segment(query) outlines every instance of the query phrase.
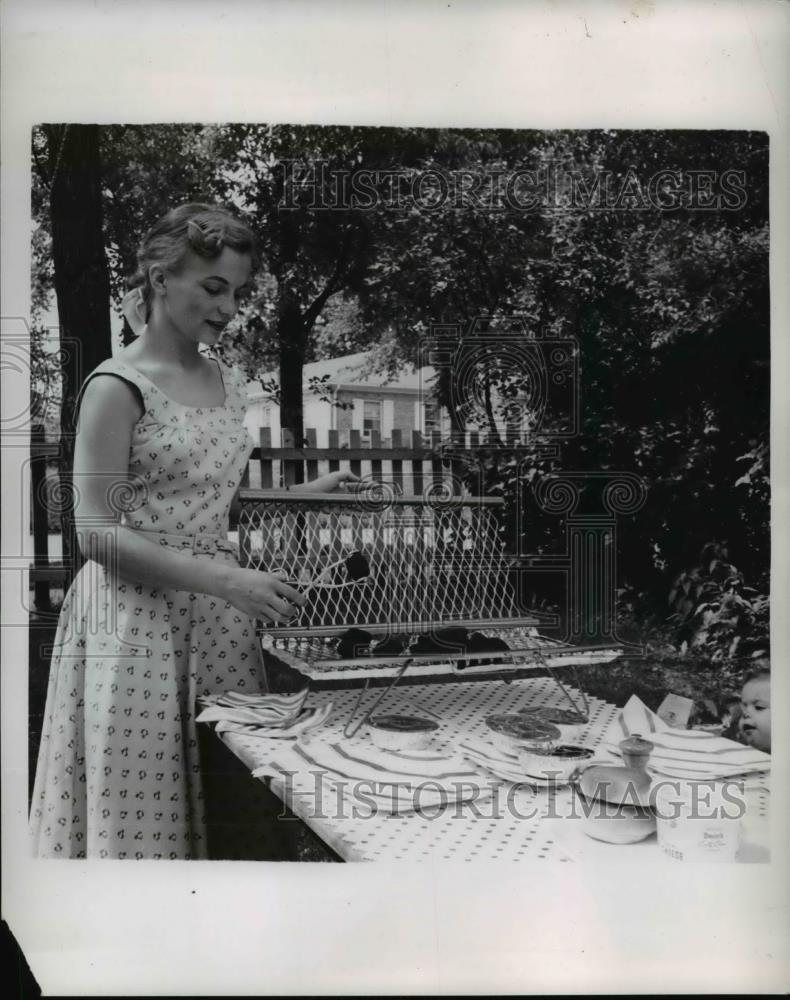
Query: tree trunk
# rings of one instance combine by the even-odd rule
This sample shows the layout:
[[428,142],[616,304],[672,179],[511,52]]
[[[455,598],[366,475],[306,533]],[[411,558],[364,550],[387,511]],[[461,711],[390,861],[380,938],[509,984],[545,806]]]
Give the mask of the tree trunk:
[[502,447],[503,443],[500,437],[493,408],[491,392],[491,379],[487,372],[484,377],[484,396],[486,415],[488,423],[488,428],[489,440],[497,447]]
[[[278,324],[280,392],[280,413],[281,427],[292,431],[294,438],[294,444],[298,447],[302,445],[304,437],[303,392],[303,374],[306,334],[303,317],[296,303],[288,296],[281,306]],[[300,463],[295,469],[297,482],[304,482],[303,469]]]
[[110,297],[108,272],[104,246],[101,195],[101,170],[99,146],[99,127],[95,125],[44,126],[48,142],[51,185],[50,202],[54,280],[60,328],[62,387],[61,414],[61,481],[64,500],[61,515],[63,539],[63,561],[76,573],[81,563],[74,533],[73,484],[72,478],[75,428],[74,404],[82,381],[99,363],[111,356]]

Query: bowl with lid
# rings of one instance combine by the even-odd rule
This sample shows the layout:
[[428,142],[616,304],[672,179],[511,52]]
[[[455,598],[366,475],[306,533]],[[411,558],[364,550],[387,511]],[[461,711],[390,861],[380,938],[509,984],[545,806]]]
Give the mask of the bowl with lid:
[[487,716],[485,722],[487,731],[495,746],[506,753],[518,756],[520,748],[528,747],[546,748],[562,739],[559,728],[538,718],[530,717],[520,713],[500,713]]
[[578,710],[558,707],[544,706],[522,708],[521,713],[529,717],[533,717],[553,725],[559,729],[562,740],[571,743],[579,742],[585,729],[589,723],[589,716]]
[[367,722],[369,733],[374,744],[381,749],[397,751],[424,750],[430,745],[431,738],[435,735],[439,727],[438,723],[432,720],[414,715],[399,714],[373,715]]

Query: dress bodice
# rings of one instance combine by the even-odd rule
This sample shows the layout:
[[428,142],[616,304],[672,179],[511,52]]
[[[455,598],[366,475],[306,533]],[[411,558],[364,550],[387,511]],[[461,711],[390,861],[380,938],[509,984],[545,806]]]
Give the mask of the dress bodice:
[[144,530],[189,534],[205,531],[222,535],[227,531],[230,506],[255,444],[244,423],[246,405],[245,378],[239,371],[219,363],[226,395],[222,405],[211,407],[190,407],[168,398],[153,382],[131,365],[113,358],[101,363],[85,382],[100,374],[113,374],[132,384],[139,390],[144,411],[134,427],[129,457],[129,482],[118,487],[117,503],[124,511],[123,522],[130,527]]

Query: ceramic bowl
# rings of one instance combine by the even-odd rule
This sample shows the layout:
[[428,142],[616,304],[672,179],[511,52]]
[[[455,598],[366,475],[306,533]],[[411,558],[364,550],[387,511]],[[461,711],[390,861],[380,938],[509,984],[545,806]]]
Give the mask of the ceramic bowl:
[[656,817],[650,810],[628,805],[613,806],[608,803],[602,803],[598,799],[585,803],[590,814],[583,817],[583,827],[585,834],[593,839],[613,844],[630,844],[642,841],[656,832]]
[[593,751],[582,746],[560,743],[544,749],[534,748],[520,748],[519,760],[526,777],[532,777],[547,781],[567,783],[577,770],[592,758]]
[[527,747],[546,748],[561,739],[560,729],[537,718],[531,718],[519,713],[502,713],[488,716],[485,721],[488,732],[497,748],[511,755],[518,756],[520,749]]
[[373,743],[380,749],[396,751],[422,750],[428,747],[432,738],[438,729],[438,722],[416,716],[391,714],[375,716],[368,720],[368,729]]
[[583,826],[585,834],[593,839],[614,844],[629,844],[644,840],[656,831],[656,817],[650,803],[651,778],[641,768],[602,765],[593,765],[583,771],[579,778],[579,788],[584,799]]

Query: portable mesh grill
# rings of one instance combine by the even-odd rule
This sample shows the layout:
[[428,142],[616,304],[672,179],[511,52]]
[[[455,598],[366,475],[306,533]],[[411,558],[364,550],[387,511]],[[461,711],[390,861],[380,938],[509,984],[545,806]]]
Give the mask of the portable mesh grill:
[[[496,676],[516,677],[536,670],[610,662],[622,653],[617,647],[570,645],[538,635],[537,626],[555,624],[552,616],[527,615],[518,607],[511,578],[513,559],[506,554],[498,515],[504,504],[500,498],[401,496],[381,484],[353,495],[246,489],[240,493],[239,538],[242,564],[269,572],[284,571],[290,583],[306,593],[307,603],[292,621],[258,627],[264,649],[320,686],[392,680],[489,679]],[[441,643],[425,652],[410,651],[416,639],[450,627],[479,632],[479,636],[504,640],[508,650],[471,652],[468,647]],[[372,635],[372,646],[354,657],[337,650],[338,641],[354,627]],[[360,580],[346,579],[343,558],[360,552],[369,566],[369,574]],[[399,637],[404,652],[376,653],[376,643],[393,635]],[[323,581],[329,586],[309,586],[339,562]]]

